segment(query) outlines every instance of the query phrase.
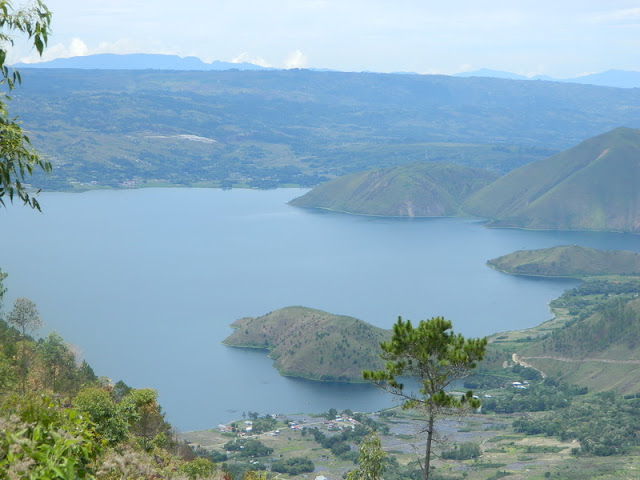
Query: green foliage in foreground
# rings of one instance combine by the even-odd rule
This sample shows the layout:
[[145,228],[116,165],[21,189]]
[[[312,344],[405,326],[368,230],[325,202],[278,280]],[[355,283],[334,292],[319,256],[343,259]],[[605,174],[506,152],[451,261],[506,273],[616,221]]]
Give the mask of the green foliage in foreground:
[[69,480],[94,478],[95,463],[101,453],[102,445],[95,435],[88,420],[73,409],[62,409],[48,397],[40,396],[30,396],[24,399],[15,397],[5,402],[0,411],[0,478],[51,479]]
[[640,400],[636,399],[626,400],[610,392],[580,402],[576,402],[566,408],[558,410],[551,414],[540,417],[529,416],[514,421],[513,426],[516,431],[532,435],[540,434],[557,437],[564,441],[576,439],[580,442],[580,448],[571,452],[577,455],[584,454],[602,456],[624,454],[629,453],[631,447],[640,445],[640,428],[637,421],[640,416]]
[[[49,173],[52,167],[50,162],[38,155],[31,146],[31,142],[15,116],[9,114],[5,104],[10,98],[6,93],[0,102],[0,205],[5,207],[5,200],[13,201],[15,196],[25,204],[40,211],[39,202],[30,193],[25,182],[37,169]],[[26,36],[41,56],[50,34],[51,12],[40,0],[33,1],[29,7],[15,11],[10,1],[0,0],[0,76],[0,85],[11,91],[21,82],[21,76],[16,70],[10,69],[5,64],[9,48],[14,44],[14,34]]]
[[[423,467],[424,479],[429,480],[431,452],[435,421],[438,416],[468,408],[477,409],[482,403],[469,391],[460,396],[454,395],[445,390],[456,380],[466,377],[484,357],[488,340],[484,338],[466,338],[452,331],[452,323],[442,317],[435,317],[426,321],[420,321],[415,329],[410,321],[404,321],[400,317],[394,326],[391,341],[381,343],[381,358],[386,362],[385,370],[371,371],[363,371],[364,378],[401,399],[403,409],[419,409],[424,416],[427,423],[426,431],[427,439]],[[420,385],[418,392],[411,392],[404,389],[404,385],[399,380],[403,377],[414,377]]]
[[387,459],[379,437],[374,434],[369,434],[361,443],[359,449],[358,468],[352,471],[347,474],[347,480],[376,480],[381,479],[387,466]]

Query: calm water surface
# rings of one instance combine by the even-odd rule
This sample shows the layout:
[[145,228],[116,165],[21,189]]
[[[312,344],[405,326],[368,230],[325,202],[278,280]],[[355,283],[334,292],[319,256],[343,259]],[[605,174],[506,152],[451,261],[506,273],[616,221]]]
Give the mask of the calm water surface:
[[592,247],[640,251],[640,238],[632,235],[574,232],[535,232],[487,229],[474,219],[395,219],[355,216],[290,208],[286,202],[306,191],[288,189],[267,191],[194,189],[148,189],[132,191],[101,191],[78,194],[41,194],[42,215],[16,205],[1,211],[0,268],[9,273],[7,307],[16,297],[25,296],[37,302],[48,331],[55,330],[78,348],[97,373],[137,387],[157,387],[169,420],[182,430],[209,428],[247,412],[319,412],[331,409],[375,410],[392,404],[392,399],[367,385],[321,384],[279,376],[264,352],[229,348],[219,344],[231,331],[228,325],[239,317],[261,315],[284,306],[302,305],[359,318],[388,329],[400,315],[417,321],[441,314],[454,322],[455,329],[470,337],[536,325],[550,318],[547,303],[577,282],[569,280],[546,280],[507,276],[485,266],[487,260],[522,248],[531,249],[574,243]]

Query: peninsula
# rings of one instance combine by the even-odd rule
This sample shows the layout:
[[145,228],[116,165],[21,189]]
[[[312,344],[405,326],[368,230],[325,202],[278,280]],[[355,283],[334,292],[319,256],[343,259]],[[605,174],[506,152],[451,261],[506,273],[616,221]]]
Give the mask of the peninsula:
[[270,351],[269,356],[275,360],[274,365],[282,375],[300,377],[318,381],[332,381],[358,383],[362,381],[362,370],[384,368],[379,356],[380,342],[390,339],[390,331],[373,326],[361,320],[347,316],[334,315],[323,311],[297,306],[281,308],[260,317],[248,317],[239,319],[231,325],[235,331],[222,342],[226,345],[236,347],[261,348]]

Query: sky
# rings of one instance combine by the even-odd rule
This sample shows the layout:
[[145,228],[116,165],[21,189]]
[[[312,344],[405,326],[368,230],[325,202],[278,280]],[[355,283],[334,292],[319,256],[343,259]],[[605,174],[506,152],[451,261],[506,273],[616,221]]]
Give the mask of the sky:
[[[52,31],[44,59],[103,53],[156,53],[198,57],[207,62],[215,60],[252,63],[280,68],[325,68],[346,71],[404,72],[449,74],[486,68],[526,75],[547,75],[557,78],[567,78],[614,69],[640,71],[640,0],[494,0],[266,0],[43,0],[53,13]],[[37,54],[18,42],[8,59],[9,63],[39,61]]]

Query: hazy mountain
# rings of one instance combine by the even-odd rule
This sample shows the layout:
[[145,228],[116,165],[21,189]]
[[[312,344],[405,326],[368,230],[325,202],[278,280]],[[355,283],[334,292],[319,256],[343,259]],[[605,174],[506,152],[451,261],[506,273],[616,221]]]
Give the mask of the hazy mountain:
[[640,72],[633,71],[613,70],[576,77],[559,79],[544,75],[538,75],[531,77],[517,74],[510,72],[487,69],[480,69],[478,70],[458,73],[453,75],[459,77],[483,77],[507,79],[518,80],[536,80],[583,84],[601,86],[606,86],[620,88],[640,88]]
[[565,80],[576,83],[624,88],[640,88],[640,72],[633,71],[609,70],[604,72],[587,75]]
[[148,54],[94,54],[96,55],[79,56],[68,58],[60,58],[49,61],[30,64],[18,63],[13,66],[19,68],[60,68],[93,69],[136,70],[178,70],[219,71],[235,69],[240,70],[268,70],[268,68],[249,63],[236,63],[217,61],[206,63],[196,57],[180,57],[176,55]]
[[622,127],[587,140],[575,147],[543,160],[531,163],[512,171],[468,198],[463,207],[467,213],[491,219],[492,226],[561,230],[602,230],[640,233],[640,150],[640,130]]
[[452,75],[458,77],[481,77],[498,78],[516,80],[530,80],[530,78],[523,75],[516,74],[511,72],[501,71],[489,69],[481,69],[477,70],[465,72],[462,72]]
[[[35,63],[18,63],[12,66],[19,68],[64,68],[87,69],[142,70],[172,70],[221,71],[234,69],[239,70],[273,70],[275,69],[244,62],[238,63],[218,61],[207,63],[196,57],[180,57],[176,55],[152,54],[98,54],[55,59],[50,61]],[[617,70],[612,70],[571,78],[559,79],[544,75],[538,75],[530,77],[510,72],[483,68],[476,70],[454,74],[455,77],[483,77],[516,80],[538,80],[575,83],[623,88],[640,88],[640,72]],[[324,72],[336,70],[318,68],[309,70]],[[414,75],[414,72],[392,72],[396,74]]]
[[373,215],[423,217],[456,215],[464,198],[488,184],[498,176],[494,173],[480,169],[467,168],[456,165],[429,162],[408,164],[395,167],[358,172],[338,178],[321,185],[304,195],[291,201],[291,205],[340,211],[349,213]]

